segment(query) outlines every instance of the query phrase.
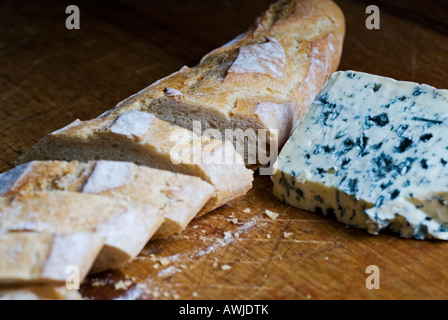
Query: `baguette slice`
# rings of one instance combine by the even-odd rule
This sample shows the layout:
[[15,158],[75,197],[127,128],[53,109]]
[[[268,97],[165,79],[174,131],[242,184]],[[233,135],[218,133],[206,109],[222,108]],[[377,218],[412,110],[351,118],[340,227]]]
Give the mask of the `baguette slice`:
[[59,161],[37,161],[26,163],[0,175],[0,196],[7,196],[16,194],[20,192],[59,191],[81,192],[106,196],[125,201],[131,204],[144,205],[148,223],[148,232],[156,238],[165,237],[183,230],[214,194],[214,187],[199,178],[136,165],[128,162],[105,161],[101,160],[84,163],[75,161],[71,162]]
[[[99,159],[134,162],[140,165],[176,172],[201,178],[211,184],[215,189],[215,193],[199,213],[201,215],[245,194],[252,187],[253,172],[246,168],[242,159],[229,142],[195,136],[191,131],[171,125],[158,119],[150,113],[136,111],[132,111],[113,118],[96,119],[84,122],[78,120],[63,128],[46,136],[23,156],[18,163],[23,163],[34,160],[73,160],[86,161]],[[200,196],[200,189],[195,195]]]
[[104,245],[104,237],[90,232],[55,234],[28,232],[13,232],[0,235],[0,285],[11,284],[36,284],[41,283],[54,284],[64,284],[68,276],[67,271],[69,267],[74,266],[78,268],[80,280],[84,279]]
[[81,294],[76,290],[70,290],[65,287],[61,286],[45,285],[27,285],[25,286],[8,286],[0,288],[0,300],[82,300]]
[[[345,30],[344,16],[338,6],[330,0],[280,0],[272,5],[265,13],[260,16],[249,30],[232,41],[206,55],[197,66],[191,68],[185,67],[169,76],[160,80],[120,103],[112,110],[103,114],[104,118],[115,117],[120,114],[134,110],[153,112],[160,119],[191,130],[195,121],[200,122],[203,130],[216,129],[221,133],[221,137],[236,143],[236,150],[244,155],[245,163],[254,168],[267,165],[265,158],[272,160],[276,157],[276,148],[282,146],[327,79],[337,68],[340,60]],[[226,135],[225,129],[240,129],[247,133],[247,139]],[[268,135],[267,142],[263,140],[264,134],[258,135],[259,128]]]
[[152,217],[148,218],[146,207],[142,205],[131,206],[125,201],[104,196],[76,192],[56,191],[42,191],[31,193],[20,193],[13,196],[0,198],[0,232],[5,233],[13,231],[29,231],[60,234],[78,232],[92,232],[104,238],[104,245],[94,263],[91,270],[93,273],[109,269],[119,268],[137,256],[152,235]]

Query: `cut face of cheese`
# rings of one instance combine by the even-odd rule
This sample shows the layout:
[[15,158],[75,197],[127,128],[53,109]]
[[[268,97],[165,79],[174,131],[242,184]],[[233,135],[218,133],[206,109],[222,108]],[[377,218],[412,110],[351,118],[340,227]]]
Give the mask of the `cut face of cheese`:
[[419,239],[448,239],[448,91],[409,82],[401,82],[391,79],[358,72],[348,71],[333,74],[281,152],[277,161],[278,171],[273,175],[275,196],[295,207],[324,214],[335,215],[338,220],[353,226],[366,229],[375,234],[384,229],[389,229],[405,237],[413,237]]

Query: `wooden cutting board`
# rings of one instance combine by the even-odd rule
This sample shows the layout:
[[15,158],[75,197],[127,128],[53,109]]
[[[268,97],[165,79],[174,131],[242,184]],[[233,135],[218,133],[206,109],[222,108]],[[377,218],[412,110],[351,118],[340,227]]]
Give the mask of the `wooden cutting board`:
[[[256,177],[254,187],[245,197],[193,222],[183,233],[164,240],[150,242],[137,260],[122,269],[89,277],[80,290],[85,297],[99,299],[360,299],[448,298],[448,242],[405,240],[392,235],[373,236],[321,216],[292,208],[276,200],[271,194],[272,184],[269,177]],[[2,0],[0,6],[0,171],[10,169],[18,157],[47,133],[63,126],[77,118],[90,119],[112,107],[118,102],[156,80],[186,65],[193,65],[206,53],[244,31],[269,4],[271,0],[179,1],[171,0],[142,2],[129,0],[77,2],[81,11],[81,29],[68,31],[65,27],[65,4],[60,1]],[[440,1],[414,1],[396,0],[372,1],[337,0],[347,19],[347,33],[340,70],[352,69],[448,88],[448,7]],[[365,7],[370,4],[377,4],[381,11],[380,30],[367,30]],[[366,289],[366,268],[374,264],[380,269],[380,290]],[[272,220],[265,213],[266,209],[279,213],[278,219]]]

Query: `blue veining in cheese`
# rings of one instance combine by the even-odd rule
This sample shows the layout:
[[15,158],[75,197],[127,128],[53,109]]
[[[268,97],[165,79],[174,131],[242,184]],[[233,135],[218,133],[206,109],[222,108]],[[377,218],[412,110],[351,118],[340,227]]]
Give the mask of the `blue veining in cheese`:
[[439,90],[429,86],[351,71],[334,73],[323,88],[305,116],[284,147],[277,160],[277,171],[273,177],[275,195],[293,206],[323,214],[335,215],[338,220],[353,226],[366,229],[375,234],[384,229],[390,229],[404,237],[448,239],[448,90]]

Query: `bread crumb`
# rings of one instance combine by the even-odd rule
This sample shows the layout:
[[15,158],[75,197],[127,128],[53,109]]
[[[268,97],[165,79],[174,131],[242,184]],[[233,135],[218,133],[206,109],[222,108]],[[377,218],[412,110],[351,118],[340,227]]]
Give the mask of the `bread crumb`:
[[269,239],[272,237],[270,236],[272,235],[268,234],[265,236]]
[[187,269],[187,266],[185,264],[181,264],[180,267],[183,269]]
[[279,215],[278,213],[271,211],[267,209],[266,208],[265,213],[270,219],[275,220]]
[[247,208],[242,211],[244,213],[250,213],[251,212],[250,208]]
[[202,233],[206,233],[206,230],[202,229],[204,230],[201,230]]
[[226,270],[228,270],[232,268],[230,265],[223,265],[222,264],[221,269],[225,271]]
[[308,294],[306,297],[307,299],[311,299],[311,295]]
[[175,300],[179,300],[180,298],[180,296],[179,295],[175,293],[174,295],[173,293],[173,297]]
[[164,258],[162,258],[159,260],[161,265],[165,266],[169,264],[170,263],[168,259]]
[[328,261],[329,259],[328,255],[327,257],[323,258]]
[[237,225],[238,223],[239,225],[239,222],[237,218],[233,217],[234,218],[228,218],[226,219],[227,221]]
[[161,264],[157,263],[153,265],[154,270],[155,269],[158,269],[160,265]]
[[214,261],[213,265],[212,265],[215,270],[218,266],[218,262],[216,261]]
[[127,281],[123,281],[121,280],[115,284],[115,290],[127,290],[132,283],[132,282],[128,280]]
[[169,296],[170,296],[168,292],[164,292],[163,296],[167,298],[169,298]]
[[224,239],[227,239],[225,240],[232,238],[232,233],[230,231],[226,231],[225,233],[224,231]]
[[154,297],[154,298],[158,298],[160,295],[158,291],[153,291],[152,293]]
[[200,226],[197,225],[194,225],[193,228],[196,229]]
[[196,298],[198,297],[198,294],[195,292],[193,292],[192,295],[195,299]]
[[149,257],[152,261],[156,261],[156,258],[154,254],[150,254]]
[[102,280],[96,280],[90,284],[94,287],[97,287],[106,285],[106,281]]
[[236,233],[234,234],[235,238],[239,239],[239,233]]
[[294,234],[290,232],[288,233],[289,232],[284,232],[284,237],[287,238],[288,238]]

